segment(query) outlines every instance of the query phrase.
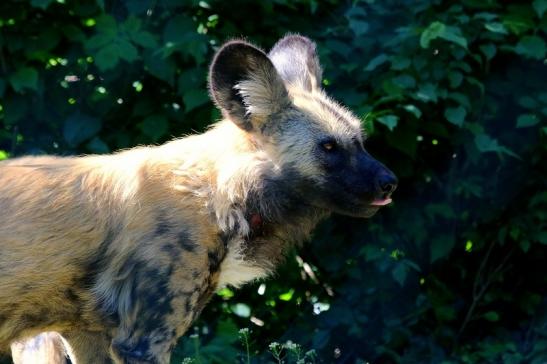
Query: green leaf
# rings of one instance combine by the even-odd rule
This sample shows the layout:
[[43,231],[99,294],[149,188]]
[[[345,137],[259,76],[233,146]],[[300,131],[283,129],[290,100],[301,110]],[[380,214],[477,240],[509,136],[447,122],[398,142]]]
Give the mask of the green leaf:
[[154,142],[158,141],[159,139],[167,134],[169,125],[167,118],[161,114],[155,114],[149,116],[142,121],[138,126],[140,130]]
[[540,120],[539,119],[535,114],[523,114],[518,117],[516,125],[517,128],[524,128],[534,126],[538,124]]
[[293,296],[295,291],[291,288],[290,290],[284,293],[279,295],[279,299],[283,301],[289,301],[291,300]]
[[467,43],[467,39],[462,35],[461,30],[459,27],[451,26],[447,26],[444,31],[440,36],[441,38],[454,43],[466,49],[467,49],[468,45]]
[[544,58],[546,53],[546,46],[544,40],[538,36],[532,35],[534,36],[526,36],[522,37],[518,44],[517,44],[515,48],[515,52],[526,57],[540,60]]
[[125,40],[120,39],[117,43],[118,49],[118,56],[128,62],[132,62],[136,60],[138,57],[138,52],[136,48],[129,42]]
[[450,71],[448,75],[449,85],[452,88],[458,88],[461,84],[463,80],[463,75],[461,72],[457,71]]
[[422,114],[421,110],[416,107],[415,105],[410,104],[402,106],[404,109],[412,114],[419,120]]
[[170,20],[166,25],[163,32],[163,39],[164,43],[173,43],[175,44],[182,41],[183,36],[189,36],[193,34],[197,35],[196,26],[193,20],[189,17],[185,15],[177,15]]
[[446,258],[452,250],[455,244],[455,238],[451,235],[446,234],[444,235],[436,236],[431,240],[430,249],[430,262],[432,263],[442,258]]
[[39,8],[43,9],[44,11],[52,2],[53,4],[54,0],[31,0],[31,3],[32,7]]
[[144,56],[146,71],[152,75],[172,85],[174,84],[174,79],[176,70],[176,66],[175,62],[172,57],[165,58],[160,55],[156,52],[151,49],[145,53],[145,58]]
[[13,88],[16,92],[20,92],[26,89],[36,90],[38,86],[38,73],[35,68],[27,67],[22,67],[17,70],[14,74],[10,75],[9,80]]
[[391,61],[391,68],[394,70],[398,70],[398,71],[406,69],[411,65],[411,59],[403,55],[404,56],[394,57]]
[[428,26],[422,33],[420,39],[420,46],[423,48],[429,48],[430,42],[435,39],[439,37],[446,29],[446,25],[440,22],[436,21]]
[[542,232],[538,232],[535,237],[536,240],[543,245],[547,245],[547,231],[540,231]]
[[109,35],[101,34],[97,34],[88,39],[86,43],[85,44],[86,49],[91,50],[96,50],[101,48],[111,43],[115,40],[115,38]]
[[136,44],[141,46],[145,48],[154,48],[158,46],[158,43],[154,35],[149,32],[145,31],[140,31],[140,32],[132,34],[131,35],[131,40]]
[[492,32],[502,34],[508,34],[508,32],[507,30],[503,24],[498,22],[492,22],[490,23],[486,23],[485,26],[486,29]]
[[518,104],[524,108],[530,109],[534,109],[538,107],[538,102],[533,98],[529,96],[523,96],[518,99]]
[[355,35],[360,36],[368,32],[369,26],[368,22],[359,19],[351,18],[349,21],[349,25],[350,29],[354,32]]
[[524,239],[519,241],[519,246],[524,253],[528,252],[530,248],[531,244],[529,240]]
[[491,152],[495,152],[509,155],[516,158],[520,158],[518,155],[506,147],[499,144],[497,140],[483,133],[475,135],[475,144],[478,150],[482,153]]
[[393,78],[392,81],[394,84],[402,88],[413,88],[416,86],[416,82],[415,78],[409,75],[404,74]]
[[420,39],[420,46],[423,48],[429,48],[431,41],[438,38],[441,38],[454,43],[463,47],[467,49],[467,42],[466,38],[462,34],[460,28],[455,26],[447,26],[441,22],[435,21],[428,26],[422,33]]
[[468,96],[462,93],[454,92],[452,92],[447,95],[447,98],[455,101],[461,105],[463,105],[467,110],[471,110],[471,104],[469,100]]
[[29,110],[29,107],[27,98],[22,96],[17,95],[13,95],[10,97],[8,97],[2,100],[2,104],[4,108],[4,123],[7,125],[13,125],[26,116]]
[[455,108],[447,108],[444,113],[445,118],[451,123],[456,125],[460,127],[462,126],[464,121],[467,114],[466,109],[461,106],[459,106]]
[[486,312],[483,316],[485,319],[491,322],[494,322],[499,321],[499,317],[500,318],[498,313],[494,311],[488,311],[490,312]]
[[189,90],[183,93],[183,99],[185,106],[185,111],[188,112],[194,109],[199,106],[200,106],[209,102],[209,97],[206,91],[200,89],[195,90]]
[[421,84],[417,91],[416,96],[419,100],[421,100],[425,102],[437,102],[437,89],[435,85],[431,83],[424,83],[426,84]]
[[480,134],[475,136],[475,143],[477,147],[480,152],[496,152],[500,151],[500,146],[496,140],[485,134]]
[[66,142],[72,147],[76,147],[84,141],[96,135],[101,130],[101,124],[100,120],[82,113],[76,112],[71,115],[65,120],[63,130],[63,135]]
[[378,67],[379,66],[388,61],[388,57],[387,55],[383,53],[379,55],[370,60],[364,70],[367,71],[372,71]]
[[534,0],[532,4],[533,7],[537,14],[540,19],[541,17],[542,19],[543,15],[547,9],[547,0]]
[[130,33],[134,33],[138,32],[141,28],[142,24],[142,20],[139,18],[133,15],[129,15],[128,17],[122,25],[122,28],[126,31]]
[[105,71],[114,68],[118,64],[120,56],[118,46],[115,44],[110,44],[99,50],[95,56],[95,62],[97,66],[98,66],[100,70]]
[[484,55],[485,55],[487,60],[491,60],[496,54],[497,50],[495,45],[491,43],[487,43],[489,44],[486,44],[479,46],[479,48]]
[[407,274],[408,276],[409,269],[407,265],[400,262],[395,267],[392,271],[392,277],[398,282],[400,286],[403,286],[406,280]]
[[102,33],[102,34],[113,38],[117,37],[118,30],[118,26],[116,21],[113,16],[104,14],[97,18],[96,24],[95,28],[97,32]]
[[9,156],[9,154],[4,150],[0,150],[0,161],[7,159]]
[[88,150],[92,152],[93,153],[97,153],[101,154],[108,153],[110,152],[110,148],[108,146],[103,140],[98,137],[95,137],[89,141],[86,146]]
[[388,127],[388,128],[391,132],[397,125],[399,118],[398,116],[394,115],[384,115],[386,116],[381,116],[376,118],[376,120],[382,124],[383,124]]

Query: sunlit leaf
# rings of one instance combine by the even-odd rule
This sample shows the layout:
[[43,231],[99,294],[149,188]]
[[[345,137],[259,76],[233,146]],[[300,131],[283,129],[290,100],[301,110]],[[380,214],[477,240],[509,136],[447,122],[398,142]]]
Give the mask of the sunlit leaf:
[[508,34],[508,32],[504,25],[501,23],[497,22],[493,22],[491,23],[486,23],[485,26],[486,29],[492,32],[502,34]]
[[279,295],[279,299],[283,301],[290,301],[292,298],[294,294],[294,289],[290,289],[290,290],[284,293]]
[[429,25],[422,33],[420,39],[420,44],[422,48],[429,48],[431,41],[438,38],[441,38],[459,45],[463,47],[463,48],[467,48],[467,41],[465,37],[461,34],[461,29],[455,26],[448,26],[440,22],[436,21]]
[[416,107],[415,105],[409,104],[408,105],[404,105],[403,108],[407,111],[411,113],[418,119],[422,116],[422,114],[421,110]]
[[383,124],[388,127],[388,128],[391,132],[397,125],[399,118],[398,116],[394,115],[385,115],[383,116],[377,117],[377,119],[376,120],[382,124]]
[[244,318],[250,317],[251,313],[251,309],[247,304],[243,303],[237,303],[233,305],[232,304],[231,308],[234,314],[241,317],[246,317]]

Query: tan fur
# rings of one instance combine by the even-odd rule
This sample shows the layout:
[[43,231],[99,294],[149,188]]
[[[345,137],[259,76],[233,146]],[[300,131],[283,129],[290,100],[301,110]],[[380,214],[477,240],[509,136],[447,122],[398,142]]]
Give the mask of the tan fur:
[[[319,89],[317,80],[284,84],[273,65],[261,51],[243,42],[231,42],[220,51],[212,66],[211,89],[214,98],[226,117],[204,134],[177,139],[160,146],[136,148],[104,156],[62,157],[27,157],[0,162],[0,207],[2,214],[0,233],[0,346],[6,350],[11,343],[48,331],[59,332],[68,343],[67,349],[74,363],[168,363],[172,347],[201,311],[215,290],[228,285],[236,287],[269,274],[282,259],[287,250],[306,239],[318,221],[334,210],[346,213],[346,207],[334,206],[329,191],[329,178],[318,155],[318,143],[323,135],[330,135],[354,153],[363,153],[353,143],[362,141],[359,123],[350,113],[331,100]],[[369,216],[378,210],[367,205],[372,197],[353,196],[350,192],[333,190],[353,205],[347,209],[347,214]],[[14,357],[22,357],[32,342],[13,345]],[[60,336],[38,336],[52,348],[59,347]],[[64,351],[52,350],[51,362],[61,363]],[[348,169],[357,164],[352,154]],[[321,75],[316,68],[305,74]]]

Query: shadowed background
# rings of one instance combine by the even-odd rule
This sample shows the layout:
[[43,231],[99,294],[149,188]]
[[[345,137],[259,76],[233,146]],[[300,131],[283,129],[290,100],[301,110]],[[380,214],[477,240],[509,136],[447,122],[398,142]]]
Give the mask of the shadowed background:
[[522,1],[467,0],[363,1],[278,0],[274,1],[90,0],[7,0],[0,3],[0,159],[27,154],[72,154],[106,153],[140,144],[160,143],[172,138],[203,130],[220,116],[208,98],[206,80],[208,63],[217,47],[228,38],[243,37],[267,49],[288,32],[298,32],[315,40],[324,70],[323,86],[329,93],[356,112],[370,136],[365,148],[400,176],[394,204],[367,221],[335,216],[319,227],[312,242],[290,255],[275,277],[237,291],[222,289],[178,346],[171,362],[220,363],[251,362],[334,363],[544,363],[547,359],[547,122],[547,75],[546,64],[547,0]]

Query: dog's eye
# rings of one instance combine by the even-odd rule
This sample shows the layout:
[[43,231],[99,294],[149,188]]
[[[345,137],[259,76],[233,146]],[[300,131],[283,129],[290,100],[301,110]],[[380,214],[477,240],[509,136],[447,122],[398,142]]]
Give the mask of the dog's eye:
[[337,148],[337,144],[335,140],[331,138],[329,138],[322,141],[321,141],[320,145],[323,150],[327,152],[332,152],[336,150]]

